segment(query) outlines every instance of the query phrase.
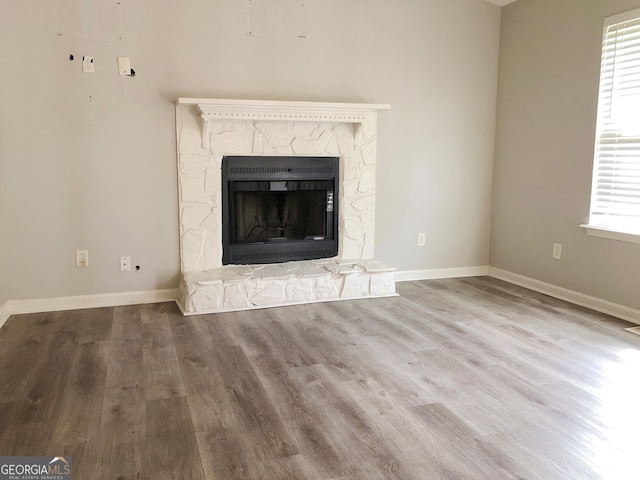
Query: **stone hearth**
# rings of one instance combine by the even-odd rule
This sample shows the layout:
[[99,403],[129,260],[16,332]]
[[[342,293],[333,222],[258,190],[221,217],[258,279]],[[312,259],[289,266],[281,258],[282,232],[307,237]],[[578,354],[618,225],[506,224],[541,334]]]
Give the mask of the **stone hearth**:
[[[339,299],[395,295],[394,270],[373,260],[375,221],[375,180],[377,111],[389,107],[384,105],[196,99],[180,99],[177,104],[176,113],[179,194],[181,279],[179,303],[185,315]],[[338,257],[329,260],[245,267],[222,265],[221,164],[223,155],[281,156],[336,156],[340,157],[339,226]]]
[[322,260],[313,260],[264,265],[249,265],[245,266],[231,265],[218,269],[184,274],[180,286],[180,295],[184,302],[182,306],[185,313],[211,312],[241,310],[266,307],[347,299],[366,298],[395,295],[394,269],[375,261],[368,260],[352,261]]

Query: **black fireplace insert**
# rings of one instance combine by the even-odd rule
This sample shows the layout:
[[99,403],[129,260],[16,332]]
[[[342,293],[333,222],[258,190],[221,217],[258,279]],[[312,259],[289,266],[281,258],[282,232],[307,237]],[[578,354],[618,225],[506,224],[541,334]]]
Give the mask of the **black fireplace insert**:
[[224,156],[222,162],[222,206],[223,264],[261,264],[334,257],[338,254],[338,183],[339,157],[280,157]]

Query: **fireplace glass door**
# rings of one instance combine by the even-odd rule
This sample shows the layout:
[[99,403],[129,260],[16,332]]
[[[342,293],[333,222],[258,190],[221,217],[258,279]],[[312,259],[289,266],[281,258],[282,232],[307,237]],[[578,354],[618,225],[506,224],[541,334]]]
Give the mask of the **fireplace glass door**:
[[301,182],[291,181],[287,182],[234,182],[232,199],[236,221],[232,233],[232,243],[267,242],[289,240],[324,239],[327,235],[326,208],[328,196],[332,195],[333,186],[332,182],[326,181],[304,182],[306,189],[299,189]]
[[338,158],[278,157],[224,157],[223,162],[223,264],[273,263],[285,261],[331,257],[337,255],[337,184]]

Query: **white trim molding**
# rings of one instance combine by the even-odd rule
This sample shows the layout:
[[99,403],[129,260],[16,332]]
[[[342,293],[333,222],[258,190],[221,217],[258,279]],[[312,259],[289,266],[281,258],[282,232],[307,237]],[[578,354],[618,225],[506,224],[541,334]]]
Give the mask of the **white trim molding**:
[[37,299],[8,301],[0,310],[0,329],[11,315],[67,310],[141,304],[175,301],[178,296],[178,289],[159,290],[134,292],[127,292],[103,294]]
[[491,3],[501,7],[505,6],[516,1],[517,0],[487,0]]
[[640,310],[625,306],[557,286],[541,281],[493,267],[489,267],[489,276],[517,285],[521,286],[540,293],[609,315],[640,325]]
[[476,266],[472,267],[464,267],[435,269],[419,270],[399,271],[395,272],[395,278],[396,282],[400,282],[426,280],[436,279],[457,278],[479,276],[485,276],[489,274],[490,266]]
[[1,328],[9,317],[10,315],[8,307],[8,302],[5,303],[5,304],[0,307],[0,328]]
[[353,123],[366,123],[371,114],[375,114],[380,110],[390,109],[390,105],[384,104],[337,103],[323,102],[283,101],[220,99],[192,98],[179,98],[176,105],[194,105],[198,108],[202,121],[201,125],[202,133],[202,148],[208,151],[210,139],[210,121],[221,120],[253,120],[311,122]]
[[589,236],[609,239],[633,243],[640,244],[640,235],[638,234],[617,231],[603,227],[596,226],[585,224],[580,225],[580,227],[584,228]]

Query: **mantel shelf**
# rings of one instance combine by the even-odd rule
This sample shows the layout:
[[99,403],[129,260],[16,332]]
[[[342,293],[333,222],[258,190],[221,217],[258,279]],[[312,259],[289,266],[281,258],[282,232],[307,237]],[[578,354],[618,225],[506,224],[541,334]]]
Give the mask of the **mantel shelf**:
[[319,122],[352,123],[364,123],[369,118],[376,115],[378,111],[390,109],[390,105],[384,104],[339,103],[321,102],[246,100],[192,98],[178,98],[177,105],[196,106],[200,112],[202,120],[203,148],[208,148],[209,121],[222,120],[300,121]]

